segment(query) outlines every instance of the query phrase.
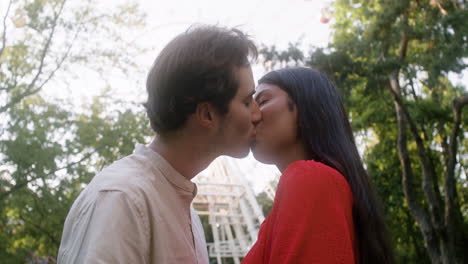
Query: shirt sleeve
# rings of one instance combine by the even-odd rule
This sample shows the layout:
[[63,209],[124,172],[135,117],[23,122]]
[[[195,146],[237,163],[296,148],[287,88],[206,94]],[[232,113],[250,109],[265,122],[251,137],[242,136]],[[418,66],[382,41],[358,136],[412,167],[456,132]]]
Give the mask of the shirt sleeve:
[[98,198],[86,232],[87,242],[83,245],[87,248],[83,253],[83,263],[97,264],[106,263],[148,263],[149,241],[147,237],[150,233],[147,229],[147,219],[136,203],[126,193],[119,191],[100,191]]
[[343,176],[331,168],[322,164],[310,161],[302,161],[285,170],[284,180],[278,191],[277,203],[273,217],[271,242],[269,250],[269,263],[279,263],[284,264],[291,263],[354,263],[354,257],[353,242],[354,238],[352,214],[352,195],[348,185]]

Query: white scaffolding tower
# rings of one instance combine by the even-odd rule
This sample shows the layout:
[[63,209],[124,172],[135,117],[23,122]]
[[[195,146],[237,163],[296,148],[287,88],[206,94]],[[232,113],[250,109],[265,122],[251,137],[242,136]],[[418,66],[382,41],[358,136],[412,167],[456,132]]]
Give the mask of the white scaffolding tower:
[[244,257],[257,238],[259,226],[264,221],[264,215],[256,199],[253,191],[241,170],[235,160],[225,157],[220,157],[211,164],[209,169],[196,177],[194,180],[198,187],[198,193],[193,202],[193,206],[200,216],[204,215],[208,215],[209,222],[213,236],[213,241],[207,243],[209,256],[217,259],[217,264],[223,264],[223,259],[232,258],[236,264],[240,264],[240,258]]

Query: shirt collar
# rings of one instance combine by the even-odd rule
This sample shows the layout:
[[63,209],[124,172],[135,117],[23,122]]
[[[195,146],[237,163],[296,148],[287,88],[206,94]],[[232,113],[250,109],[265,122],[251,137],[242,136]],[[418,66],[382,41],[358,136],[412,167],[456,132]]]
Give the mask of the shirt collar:
[[180,189],[184,190],[183,191],[191,193],[193,199],[197,193],[197,186],[192,182],[182,175],[171,166],[168,161],[163,158],[160,154],[154,151],[148,147],[142,144],[137,144],[136,148],[134,153],[137,154],[142,155],[149,159],[151,162],[152,167],[160,171],[161,173],[167,180]]

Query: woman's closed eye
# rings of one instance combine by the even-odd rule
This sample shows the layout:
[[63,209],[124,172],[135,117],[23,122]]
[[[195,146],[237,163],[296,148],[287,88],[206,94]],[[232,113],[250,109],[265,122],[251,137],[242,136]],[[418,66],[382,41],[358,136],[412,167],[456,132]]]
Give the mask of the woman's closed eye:
[[250,107],[253,101],[253,98],[251,98],[249,99],[245,101],[244,100],[244,104],[246,107]]

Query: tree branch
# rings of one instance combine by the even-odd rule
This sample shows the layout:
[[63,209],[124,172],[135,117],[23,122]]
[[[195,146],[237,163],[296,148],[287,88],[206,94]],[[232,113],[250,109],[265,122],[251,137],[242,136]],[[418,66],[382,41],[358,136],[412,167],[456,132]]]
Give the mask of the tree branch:
[[[399,72],[399,68],[389,75],[390,83],[390,91],[395,101],[399,106],[402,114],[404,114],[412,134],[415,140],[417,148],[417,152],[422,165],[423,178],[422,187],[425,195],[428,201],[429,209],[431,214],[431,218],[438,232],[443,228],[442,209],[442,203],[436,175],[432,162],[429,157],[418,129],[415,123],[411,117],[403,101],[401,94],[401,89],[398,78]],[[399,58],[401,64],[406,57],[409,39],[407,32],[404,31],[400,42],[398,54]],[[405,24],[407,24],[408,14],[404,12],[403,19]]]
[[408,73],[407,76],[407,77],[409,81],[409,84],[411,88],[411,92],[415,101],[415,102],[419,102],[419,99],[417,95],[416,94],[413,81],[413,78],[410,77]]
[[34,222],[29,220],[21,214],[19,216],[20,219],[36,228],[38,230],[46,235],[57,247],[60,246],[60,241],[56,239],[53,235],[48,232],[49,231],[45,229],[39,225]]
[[63,10],[66,0],[63,0],[57,13],[55,13],[53,23],[52,29],[44,45],[44,49],[43,49],[41,54],[39,66],[36,74],[33,78],[31,82],[27,87],[25,91],[19,95],[15,97],[8,103],[0,108],[0,113],[3,113],[11,107],[19,102],[26,97],[36,93],[43,87],[39,85],[39,88],[34,88],[36,83],[41,75],[43,70],[44,64],[45,59],[50,47],[57,26],[57,22]]
[[[421,229],[426,243],[431,250],[429,252],[433,249],[438,249],[438,245],[434,231],[432,227],[431,221],[429,216],[417,198],[416,192],[414,192],[415,186],[412,169],[411,162],[407,148],[407,120],[399,104],[395,102],[395,108],[397,116],[398,133],[397,146],[400,162],[402,169],[402,181],[403,191],[410,210]],[[431,254],[437,253],[433,251]]]
[[431,214],[432,219],[434,224],[438,230],[443,227],[441,208],[441,202],[436,193],[434,186],[438,184],[434,181],[435,177],[435,173],[431,162],[424,146],[424,144],[418,132],[418,129],[416,125],[409,114],[407,109],[400,95],[397,91],[399,91],[399,86],[397,74],[395,71],[390,77],[391,89],[389,89],[395,101],[400,107],[403,115],[404,114],[409,126],[409,128],[415,140],[417,148],[417,152],[422,164],[423,180],[422,187],[426,197],[428,199],[428,203]]
[[[40,178],[41,178],[41,176],[37,176],[32,178],[28,180],[23,181],[14,185],[10,190],[3,192],[0,195],[0,201],[4,199],[10,195],[10,194],[19,190],[20,189],[24,188],[28,184]],[[62,170],[70,168],[75,165],[80,163],[89,158],[95,153],[96,153],[98,149],[96,149],[96,150],[87,154],[82,158],[79,160],[75,162],[73,162],[63,167],[57,169],[47,174],[47,176],[54,174],[59,171]],[[31,173],[31,171],[30,171],[25,174],[27,174]]]
[[68,57],[72,48],[74,45],[76,38],[77,40],[78,35],[81,30],[81,27],[79,27],[77,31],[75,33],[70,45],[68,46],[66,51],[65,53],[57,64],[56,66],[49,75],[39,86],[36,90],[38,91],[42,89],[45,84],[50,81],[55,74],[61,67],[64,62]]
[[51,31],[44,46],[44,48],[42,52],[39,66],[38,70],[35,76],[31,82],[28,87],[28,90],[32,89],[34,86],[39,77],[42,72],[42,71],[44,64],[45,58],[50,47],[53,37],[55,33],[55,30],[57,26],[57,21],[63,10],[66,0],[63,0],[60,7],[58,12],[56,13],[55,14],[53,22],[53,26]]
[[432,0],[431,3],[431,5],[435,6],[439,9],[442,14],[443,15],[447,15],[447,11],[443,8],[439,0]]
[[[437,262],[440,254],[440,244],[438,240],[439,229],[442,228],[441,219],[440,201],[438,201],[437,196],[433,188],[434,173],[431,167],[432,165],[428,159],[424,145],[417,128],[406,108],[401,97],[401,87],[399,83],[399,75],[401,66],[389,74],[389,83],[388,87],[394,100],[398,123],[398,149],[402,171],[402,180],[403,190],[409,207],[420,227],[431,259]],[[416,142],[418,155],[423,167],[423,187],[424,193],[428,202],[430,215],[429,216],[418,201],[413,189],[414,184],[413,180],[411,163],[407,147],[407,136],[406,134],[407,124]],[[405,29],[401,39],[398,53],[400,64],[403,64],[406,56],[409,38]],[[408,14],[404,12],[403,21],[407,26]]]
[[449,238],[453,239],[455,236],[456,220],[457,214],[456,210],[458,202],[457,199],[456,183],[455,178],[455,169],[457,150],[457,140],[460,129],[460,127],[462,112],[463,107],[468,104],[468,95],[464,95],[453,100],[452,107],[454,118],[453,125],[448,148],[448,159],[445,175],[445,184],[444,188],[445,192],[445,224],[449,231]]
[[447,167],[449,163],[449,146],[447,142],[447,136],[443,135],[445,134],[445,130],[442,123],[437,123],[437,131],[438,129],[440,136],[441,134],[441,143],[443,159],[445,166]]
[[[12,1],[13,0],[10,0],[8,5],[6,13],[3,19],[3,27],[2,42],[2,46],[0,50],[0,58],[2,57],[4,50],[6,46],[6,21],[11,7]],[[0,64],[1,66],[1,62],[0,60]]]

